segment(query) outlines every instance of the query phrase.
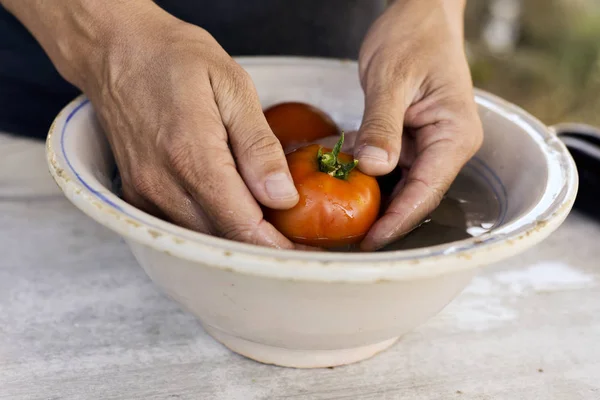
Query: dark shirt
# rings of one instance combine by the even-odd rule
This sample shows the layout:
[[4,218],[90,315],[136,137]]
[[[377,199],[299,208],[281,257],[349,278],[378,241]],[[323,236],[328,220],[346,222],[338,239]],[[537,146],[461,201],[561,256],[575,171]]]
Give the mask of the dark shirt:
[[[384,10],[386,0],[164,0],[156,0],[157,4],[178,18],[202,27],[212,34],[230,55],[290,55],[347,58],[357,59],[361,41],[371,23]],[[45,137],[51,122],[62,107],[80,93],[77,89],[62,79],[41,48],[27,30],[0,5],[0,131],[41,138]]]

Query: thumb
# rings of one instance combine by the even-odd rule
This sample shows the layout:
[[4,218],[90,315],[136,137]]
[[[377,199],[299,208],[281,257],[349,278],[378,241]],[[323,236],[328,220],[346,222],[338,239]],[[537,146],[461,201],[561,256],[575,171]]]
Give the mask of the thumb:
[[354,148],[355,158],[359,161],[358,165],[361,170],[368,175],[377,176],[388,174],[397,166],[400,157],[405,109],[404,97],[400,91],[395,92],[390,88],[381,88],[373,89],[367,87],[365,91],[365,110],[362,122]]
[[249,76],[240,67],[237,71],[226,76],[225,90],[215,90],[215,97],[224,124],[227,129],[230,142],[239,172],[248,188],[260,203],[270,208],[277,209],[288,209],[294,206],[300,199],[291,176],[281,144],[271,130],[263,113],[256,90]]

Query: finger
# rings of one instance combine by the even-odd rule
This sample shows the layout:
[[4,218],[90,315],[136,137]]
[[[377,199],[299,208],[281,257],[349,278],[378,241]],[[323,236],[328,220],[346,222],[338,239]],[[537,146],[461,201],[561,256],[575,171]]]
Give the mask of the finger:
[[384,87],[367,87],[365,91],[365,111],[354,150],[355,158],[359,160],[358,167],[367,174],[374,176],[384,175],[392,171],[398,163],[401,150],[405,105],[405,101],[402,88],[397,90]]
[[263,219],[262,211],[235,168],[234,162],[228,148],[223,143],[223,147],[210,146],[205,151],[199,151],[198,155],[205,158],[212,156],[218,166],[213,166],[208,163],[197,163],[193,170],[203,172],[201,181],[197,176],[189,180],[187,186],[194,199],[199,202],[209,217],[221,237],[243,242],[279,248],[293,248],[292,243],[288,240],[269,223]]
[[[123,187],[124,197],[131,204],[159,218],[166,220],[183,227],[202,233],[213,234],[214,230],[206,214],[187,192],[173,179],[166,174],[158,172],[135,173],[136,178],[133,182],[128,179],[128,183]],[[156,167],[153,171],[159,171]],[[147,171],[152,169],[143,169]]]
[[323,252],[327,251],[323,248],[315,247],[306,245],[298,244],[294,244],[295,246],[295,250],[306,251],[310,251]]
[[236,159],[238,169],[247,186],[258,201],[269,208],[276,209],[288,209],[296,205],[299,199],[299,195],[293,182],[281,144],[271,130],[266,120],[254,86],[249,77],[239,66],[224,69],[224,76],[220,76],[214,79],[214,89],[215,97],[223,123],[227,129],[232,149]]
[[[189,115],[184,120],[180,120],[176,137],[169,142],[166,154],[168,164],[182,185],[206,214],[217,234],[222,237],[242,242],[279,248],[293,249],[293,244],[264,219],[261,209],[236,170],[235,163],[227,145],[227,134],[221,122],[218,107],[213,103],[203,103],[195,107],[196,112]],[[193,98],[202,99],[210,98],[209,91],[196,90]],[[196,140],[199,136],[203,141]]]
[[361,244],[361,249],[368,251],[375,251],[408,233],[423,220],[438,206],[444,195],[466,162],[470,159],[477,149],[481,134],[481,126],[475,121],[455,124],[450,123],[444,124],[440,123],[427,126],[417,133],[417,150],[419,154],[404,180],[399,186],[398,194],[392,201],[384,214],[373,226]]
[[[399,165],[406,167],[412,165],[416,156],[414,146],[414,141],[413,137],[405,132],[402,136],[401,154],[399,160]],[[327,137],[304,144],[297,144],[291,145],[285,148],[285,152],[289,153],[297,149],[297,148],[313,144],[318,144],[324,147],[333,148],[339,140],[339,135],[326,136]],[[344,143],[341,151],[345,153],[352,154],[354,153],[356,139],[358,135],[358,131],[350,131],[346,134],[345,132]]]

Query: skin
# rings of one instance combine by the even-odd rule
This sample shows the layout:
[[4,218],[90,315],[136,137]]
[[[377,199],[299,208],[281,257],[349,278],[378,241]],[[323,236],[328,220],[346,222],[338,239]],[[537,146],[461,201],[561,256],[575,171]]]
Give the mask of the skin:
[[[121,173],[125,199],[135,206],[188,228],[234,240],[291,250],[296,246],[262,217],[261,205],[273,209],[290,209],[298,203],[299,195],[293,184],[283,150],[264,117],[253,83],[247,75],[204,29],[184,23],[168,14],[149,0],[76,0],[53,2],[38,0],[0,0],[1,4],[21,21],[40,43],[64,78],[79,88],[90,98],[104,127]],[[399,163],[410,172],[399,184],[394,198],[383,217],[375,223],[360,246],[365,250],[375,250],[402,236],[435,208],[460,169],[482,143],[482,131],[473,100],[472,86],[463,48],[462,23],[464,0],[397,0],[373,26],[364,41],[359,60],[361,82],[367,99],[364,119],[353,150],[362,171],[375,176],[386,174]]]
[[[380,191],[376,179],[361,172],[357,169],[351,170],[346,179],[339,179],[319,170],[318,151],[321,146],[315,144],[299,148],[286,156],[296,186],[300,195],[300,200],[296,206],[288,210],[267,210],[266,217],[278,229],[294,242],[316,247],[333,248],[359,243],[364,237],[376,219],[379,212],[380,202]],[[343,163],[350,163],[354,159],[350,154],[340,153],[337,158]],[[323,148],[323,152],[331,152],[331,149]]]
[[363,172],[377,176],[387,174],[399,165],[407,171],[394,190],[391,201],[384,214],[374,225],[361,245],[364,251],[376,250],[408,233],[436,208],[460,170],[482,145],[483,131],[474,100],[472,82],[464,50],[463,16],[465,0],[409,1],[398,0],[373,25],[363,43],[359,63],[361,83],[366,95],[365,114],[354,145],[354,153]]

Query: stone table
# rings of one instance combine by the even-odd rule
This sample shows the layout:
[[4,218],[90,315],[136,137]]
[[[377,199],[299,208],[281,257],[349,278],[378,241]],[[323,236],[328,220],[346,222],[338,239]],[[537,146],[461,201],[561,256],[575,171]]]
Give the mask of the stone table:
[[120,238],[82,214],[63,197],[46,172],[43,143],[0,136],[0,400],[9,399],[288,399],[306,400],[311,399],[533,399],[600,399],[600,226],[575,213],[544,243],[514,259],[484,268],[467,289],[439,315],[406,336],[391,349],[367,361],[350,366],[321,370],[296,370],[263,365],[233,354],[207,336],[196,319],[162,294],[139,267]]

